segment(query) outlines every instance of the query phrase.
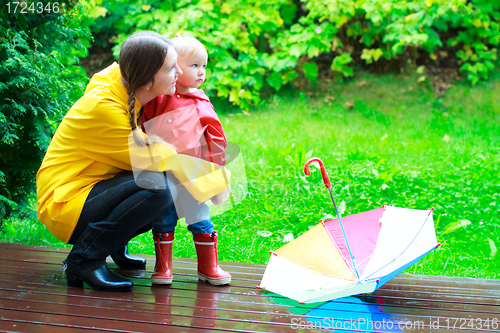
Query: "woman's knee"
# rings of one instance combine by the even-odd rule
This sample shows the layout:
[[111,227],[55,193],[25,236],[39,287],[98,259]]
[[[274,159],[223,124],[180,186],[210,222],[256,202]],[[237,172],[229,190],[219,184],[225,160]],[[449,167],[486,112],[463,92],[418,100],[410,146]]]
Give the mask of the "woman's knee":
[[138,174],[134,174],[136,185],[142,188],[155,191],[158,190],[163,190],[167,188],[167,179],[164,173],[160,172],[154,172],[145,170]]
[[167,179],[164,173],[160,172],[144,171],[135,176],[136,185],[152,193],[150,200],[158,201],[158,208],[162,211],[168,208],[173,202],[172,194],[169,188]]

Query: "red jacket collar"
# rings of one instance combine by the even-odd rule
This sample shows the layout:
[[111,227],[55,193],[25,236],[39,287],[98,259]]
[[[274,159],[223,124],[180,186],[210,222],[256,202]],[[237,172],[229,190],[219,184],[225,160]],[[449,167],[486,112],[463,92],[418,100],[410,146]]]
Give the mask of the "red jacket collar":
[[181,96],[185,97],[189,97],[201,100],[208,102],[210,102],[209,98],[206,95],[202,89],[199,89],[193,92],[183,94],[176,91],[174,94],[174,96],[180,95]]

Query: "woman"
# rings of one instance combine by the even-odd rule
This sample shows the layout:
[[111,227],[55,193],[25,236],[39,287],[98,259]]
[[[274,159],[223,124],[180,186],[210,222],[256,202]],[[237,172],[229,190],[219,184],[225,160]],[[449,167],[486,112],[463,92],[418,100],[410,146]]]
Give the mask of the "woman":
[[105,260],[109,254],[118,265],[127,268],[145,268],[145,260],[127,255],[126,246],[129,240],[139,234],[149,230],[156,224],[162,224],[162,217],[177,218],[171,195],[163,171],[171,171],[181,183],[188,182],[187,188],[198,201],[204,201],[223,191],[227,185],[220,171],[199,176],[193,186],[188,183],[193,172],[194,160],[176,154],[175,148],[157,138],[147,137],[137,126],[140,107],[159,95],[174,93],[177,77],[182,73],[176,63],[177,55],[169,39],[153,32],[145,32],[132,35],[123,43],[119,58],[119,66],[115,63],[93,76],[86,89],[84,96],[77,101],[65,116],[52,140],[37,176],[38,218],[61,241],[74,245],[65,262],[68,286],[82,287],[84,282],[96,290],[125,291],[132,289],[133,282],[108,270]]

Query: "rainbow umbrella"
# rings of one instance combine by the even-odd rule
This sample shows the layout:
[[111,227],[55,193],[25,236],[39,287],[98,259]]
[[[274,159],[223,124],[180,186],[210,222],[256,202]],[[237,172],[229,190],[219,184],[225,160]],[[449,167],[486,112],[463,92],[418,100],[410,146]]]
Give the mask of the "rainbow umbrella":
[[304,169],[305,175],[310,175],[309,164],[315,161],[319,163],[324,183],[330,194],[338,219],[323,221],[299,237],[272,253],[259,287],[303,303],[321,302],[348,296],[372,292],[414,264],[439,245],[437,242],[431,210],[419,210],[386,206],[365,212],[341,218],[331,192],[331,185],[322,161],[315,157],[306,162]]

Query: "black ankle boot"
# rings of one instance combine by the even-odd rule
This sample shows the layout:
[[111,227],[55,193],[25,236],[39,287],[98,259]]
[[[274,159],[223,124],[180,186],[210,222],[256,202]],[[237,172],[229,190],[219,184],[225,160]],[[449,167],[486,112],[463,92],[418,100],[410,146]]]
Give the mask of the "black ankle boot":
[[128,291],[132,289],[133,285],[132,281],[114,273],[108,268],[106,264],[94,269],[74,269],[70,266],[66,266],[66,262],[64,261],[66,277],[68,286],[83,288],[83,282],[89,285],[92,289],[100,291]]
[[131,255],[128,252],[128,246],[126,245],[115,253],[111,255],[112,258],[115,263],[122,268],[129,269],[144,269],[146,266],[146,260],[140,257]]

